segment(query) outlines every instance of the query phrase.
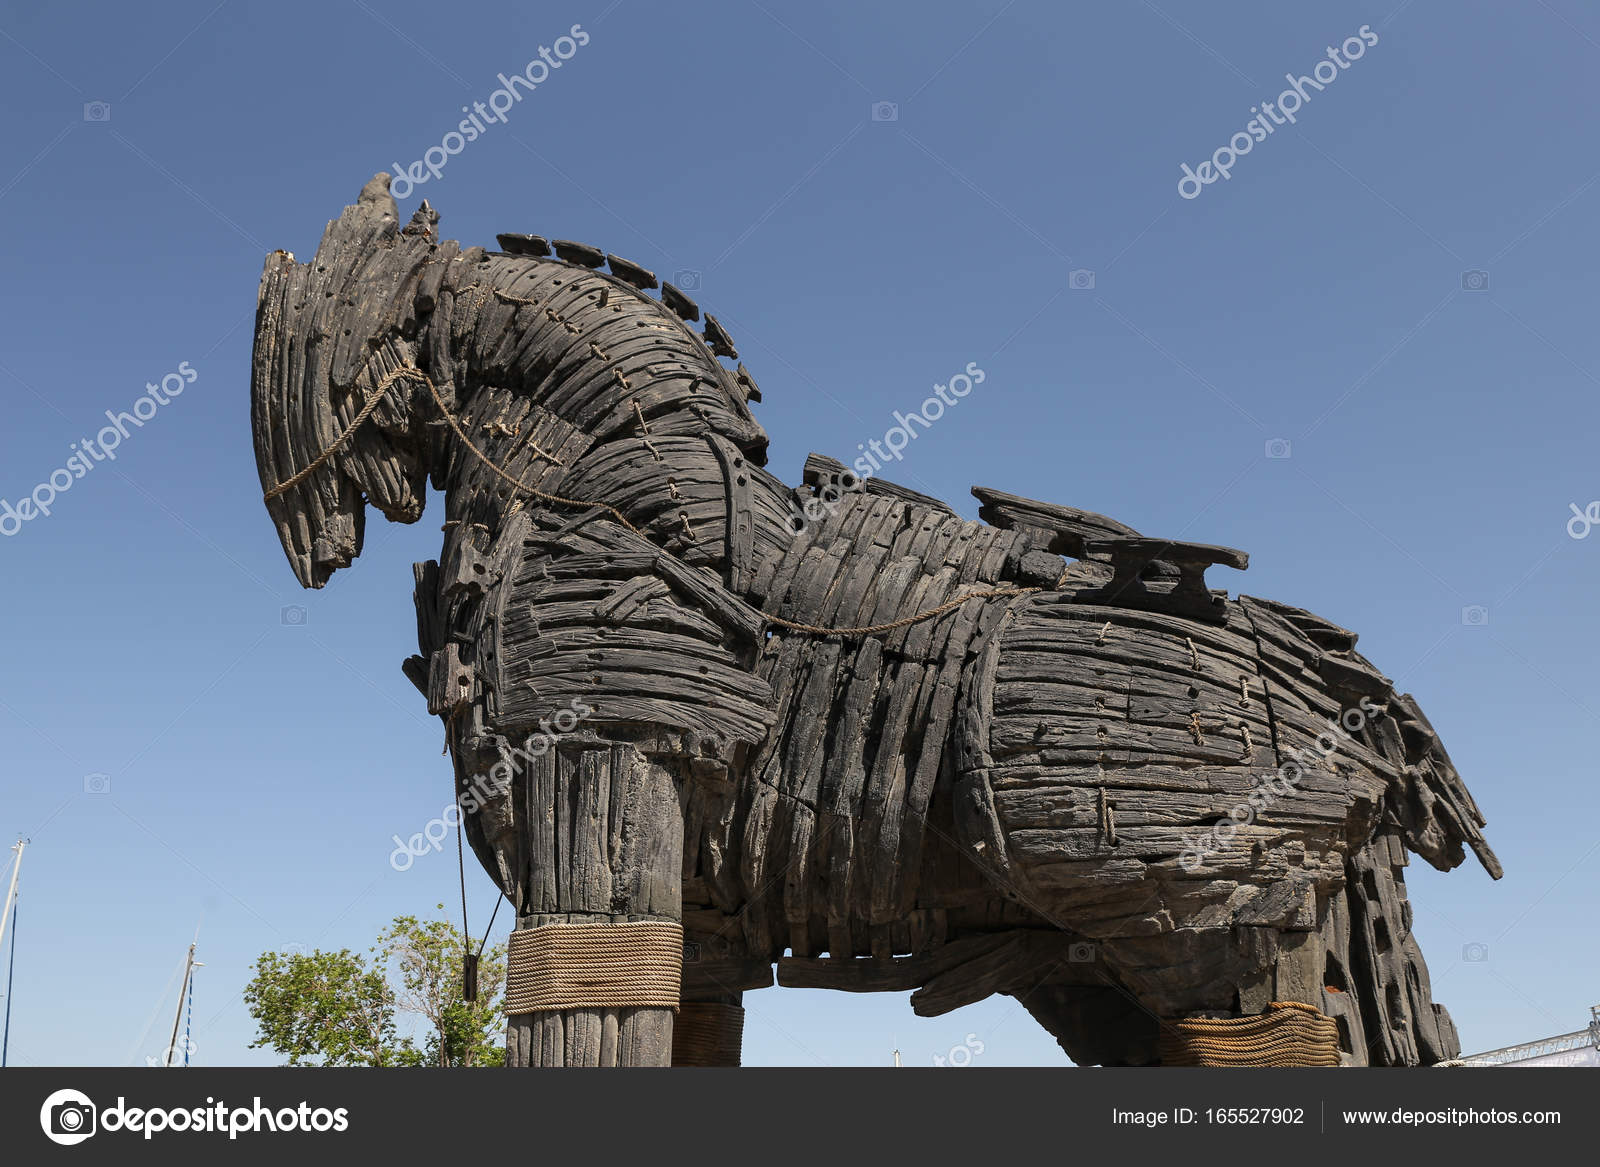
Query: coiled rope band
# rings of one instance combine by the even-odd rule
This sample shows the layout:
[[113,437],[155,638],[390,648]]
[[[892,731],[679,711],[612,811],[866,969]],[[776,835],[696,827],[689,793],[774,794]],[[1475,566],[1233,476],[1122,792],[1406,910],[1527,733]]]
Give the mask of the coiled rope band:
[[742,1044],[745,1010],[741,1005],[713,1002],[685,1002],[681,1006],[673,1026],[672,1063],[673,1067],[736,1067],[741,1064]]
[[327,462],[371,415],[386,394],[390,386],[402,376],[412,372],[421,372],[407,367],[401,367],[386,375],[374,389],[350,425],[307,466],[289,478],[266,491],[263,496],[263,502],[269,502],[309,478]]
[[506,1015],[584,1008],[678,1008],[683,960],[682,925],[669,921],[639,921],[635,922],[584,924],[551,924],[511,932],[503,1010]]
[[1188,1019],[1162,1023],[1159,1038],[1160,1061],[1162,1066],[1255,1067],[1336,1067],[1341,1065],[1337,1023],[1310,1005],[1294,1002],[1273,1002],[1262,1015],[1222,1019]]

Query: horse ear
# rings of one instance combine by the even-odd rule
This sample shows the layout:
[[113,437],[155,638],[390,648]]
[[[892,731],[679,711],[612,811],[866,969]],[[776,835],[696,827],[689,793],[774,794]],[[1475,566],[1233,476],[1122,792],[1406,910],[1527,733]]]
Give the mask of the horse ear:
[[356,206],[361,207],[373,206],[386,211],[390,218],[398,220],[398,210],[390,191],[392,176],[387,172],[379,172],[369,179],[360,192]]
[[408,236],[420,236],[430,239],[436,239],[439,216],[427,199],[423,199],[408,224],[401,233]]

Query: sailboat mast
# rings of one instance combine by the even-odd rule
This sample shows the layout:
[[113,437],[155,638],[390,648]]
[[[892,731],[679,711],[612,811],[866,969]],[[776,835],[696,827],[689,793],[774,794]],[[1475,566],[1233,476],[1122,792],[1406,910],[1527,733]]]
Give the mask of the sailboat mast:
[[194,959],[196,943],[191,943],[188,952],[183,980],[178,996],[178,1003],[173,1025],[171,1038],[167,1047],[164,1065],[169,1068],[173,1065],[179,1028],[182,1021],[186,996],[195,963]]
[[8,1066],[9,1030],[14,989],[15,955],[15,919],[19,904],[13,903],[11,912],[12,932],[12,944],[10,952],[6,992],[6,999],[3,1035],[0,1035],[0,1069]]
[[185,1025],[184,1030],[184,1044],[183,1065],[186,1069],[189,1065],[189,1058],[194,1047],[192,1040],[192,1018],[194,989],[193,984],[193,977],[191,976],[189,982],[189,986]]
[[0,1036],[0,1069],[8,1065],[9,1031],[12,997],[14,988],[15,954],[15,922],[17,911],[17,892],[23,851],[29,841],[19,838],[12,848],[16,855],[3,913],[0,913],[0,945],[3,945],[7,926],[10,925],[12,934],[6,992],[6,1004],[3,1036]]
[[6,928],[13,914],[13,906],[17,890],[23,851],[28,843],[26,839],[19,839],[11,848],[16,854],[3,913],[0,913],[0,945],[3,945]]

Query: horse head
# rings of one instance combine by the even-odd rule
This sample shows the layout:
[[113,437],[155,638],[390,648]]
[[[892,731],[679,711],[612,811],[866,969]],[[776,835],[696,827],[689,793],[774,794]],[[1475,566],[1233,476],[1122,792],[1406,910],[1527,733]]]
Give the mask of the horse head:
[[313,259],[303,264],[281,249],[268,255],[260,284],[252,366],[252,425],[256,458],[265,501],[293,570],[304,588],[321,588],[335,570],[349,565],[362,549],[365,504],[370,503],[392,521],[411,523],[422,515],[431,457],[425,411],[429,383],[419,373],[423,330],[431,311],[429,273],[442,271],[457,249],[435,241],[436,215],[425,201],[402,231],[386,173],[367,182],[357,201],[329,224]]

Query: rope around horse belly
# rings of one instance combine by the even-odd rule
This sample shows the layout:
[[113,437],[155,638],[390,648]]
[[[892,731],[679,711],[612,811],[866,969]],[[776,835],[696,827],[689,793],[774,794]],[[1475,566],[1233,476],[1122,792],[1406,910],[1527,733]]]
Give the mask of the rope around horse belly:
[[[325,465],[371,415],[392,385],[402,378],[418,379],[425,384],[442,416],[467,449],[492,472],[518,490],[539,500],[559,505],[601,509],[633,534],[646,537],[613,505],[595,500],[570,499],[538,490],[509,474],[473,443],[453,413],[449,410],[432,380],[425,372],[412,366],[402,366],[388,373],[378,384],[350,425],[307,466],[263,493],[263,502],[269,502],[308,479]],[[767,623],[796,632],[825,636],[858,637],[884,634],[940,616],[974,599],[1008,598],[1043,591],[1041,587],[1013,587],[978,590],[891,622],[862,626],[825,626],[800,623],[763,612],[739,597],[734,598]],[[552,456],[535,446],[537,454],[555,461]]]

